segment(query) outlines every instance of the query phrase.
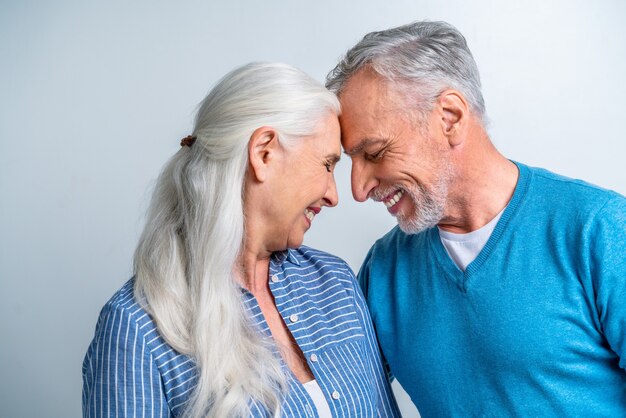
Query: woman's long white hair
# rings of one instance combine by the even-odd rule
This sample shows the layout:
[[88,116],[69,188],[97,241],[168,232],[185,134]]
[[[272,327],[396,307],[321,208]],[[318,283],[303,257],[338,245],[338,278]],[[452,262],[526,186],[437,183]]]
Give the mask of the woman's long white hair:
[[151,315],[164,339],[176,350],[193,358],[197,367],[197,384],[185,407],[185,417],[236,417],[249,415],[251,402],[259,402],[272,414],[278,414],[286,386],[285,376],[269,342],[264,340],[247,318],[239,287],[234,275],[244,238],[243,190],[248,161],[247,145],[253,131],[262,125],[276,128],[281,142],[291,142],[314,133],[317,126],[328,114],[339,114],[339,104],[336,97],[313,79],[299,70],[283,64],[252,63],[228,73],[211,91],[200,105],[192,134],[198,138],[192,146],[182,148],[168,161],[158,179],[148,212],[147,221],[135,253],[135,294],[140,303]]

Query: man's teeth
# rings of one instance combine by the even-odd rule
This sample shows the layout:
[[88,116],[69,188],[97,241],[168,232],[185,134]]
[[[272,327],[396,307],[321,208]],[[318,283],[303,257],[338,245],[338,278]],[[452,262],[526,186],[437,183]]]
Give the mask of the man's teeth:
[[308,209],[305,209],[305,215],[309,221],[312,221],[315,215],[316,214],[312,211]]
[[388,208],[389,208],[396,204],[400,199],[404,193],[404,191],[402,190],[400,190],[390,199],[386,201],[384,201],[385,206]]

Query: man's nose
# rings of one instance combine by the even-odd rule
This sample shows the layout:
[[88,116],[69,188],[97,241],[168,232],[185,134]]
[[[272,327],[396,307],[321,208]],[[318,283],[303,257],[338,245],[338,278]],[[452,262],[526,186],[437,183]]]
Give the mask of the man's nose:
[[352,160],[351,179],[351,185],[353,197],[356,201],[363,202],[367,200],[372,189],[376,186],[376,179],[371,175],[371,171],[364,162],[354,159]]

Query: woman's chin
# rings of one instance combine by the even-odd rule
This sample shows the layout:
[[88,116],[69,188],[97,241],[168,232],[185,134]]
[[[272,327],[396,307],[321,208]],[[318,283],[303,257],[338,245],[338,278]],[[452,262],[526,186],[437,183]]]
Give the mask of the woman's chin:
[[303,243],[304,239],[304,234],[300,235],[302,236],[296,237],[290,237],[290,238],[287,243],[287,248],[294,249],[301,247]]

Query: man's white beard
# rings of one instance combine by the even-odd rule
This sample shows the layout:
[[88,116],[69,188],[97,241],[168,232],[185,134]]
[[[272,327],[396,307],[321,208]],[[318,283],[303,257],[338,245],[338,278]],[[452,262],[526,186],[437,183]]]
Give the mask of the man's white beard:
[[415,234],[435,226],[440,222],[443,217],[447,199],[449,185],[452,177],[452,166],[446,161],[440,175],[430,191],[422,185],[417,183],[410,188],[402,188],[405,192],[404,198],[410,198],[413,203],[413,213],[404,213],[401,211],[395,215],[402,231],[408,234]]

